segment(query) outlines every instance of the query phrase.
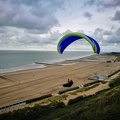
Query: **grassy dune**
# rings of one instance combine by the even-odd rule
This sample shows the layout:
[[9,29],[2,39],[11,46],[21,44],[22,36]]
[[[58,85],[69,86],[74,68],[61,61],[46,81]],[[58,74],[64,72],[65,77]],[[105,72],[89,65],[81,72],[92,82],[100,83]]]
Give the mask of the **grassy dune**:
[[116,61],[119,62],[120,62],[120,56],[117,56],[117,57]]
[[80,96],[72,100],[70,100],[68,106],[65,106],[63,102],[57,102],[57,101],[45,106],[42,106],[38,104],[33,107],[27,107],[23,109],[16,110],[12,112],[6,113],[0,115],[0,120],[67,120],[65,119],[72,120],[113,120],[118,120],[120,117],[120,76],[119,76],[115,79],[114,79],[109,83],[110,87],[109,89],[100,91],[95,94],[95,95],[83,97],[84,96]]

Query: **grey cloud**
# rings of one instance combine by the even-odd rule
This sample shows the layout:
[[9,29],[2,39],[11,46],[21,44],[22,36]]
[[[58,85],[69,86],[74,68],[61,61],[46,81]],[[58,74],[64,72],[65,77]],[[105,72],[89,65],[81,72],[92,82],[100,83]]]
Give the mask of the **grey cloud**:
[[[66,34],[67,33],[72,32],[74,31],[69,30],[69,29],[62,33],[61,33],[58,31],[54,32],[50,32],[50,33],[45,35],[35,34],[28,33],[27,31],[21,32],[16,33],[18,32],[16,31],[20,31],[16,29],[15,28],[14,33],[8,29],[8,33],[7,31],[6,34],[0,34],[0,47],[3,46],[17,46],[18,48],[18,49],[25,46],[25,49],[27,46],[27,48],[31,47],[35,48],[36,47],[42,47],[40,48],[46,47],[47,49],[47,46],[54,46],[54,48],[56,48],[58,43],[58,42],[62,36]],[[76,43],[74,43],[74,45],[79,45]],[[83,42],[83,45],[85,45],[85,42]],[[81,43],[82,45],[82,40]]]
[[0,27],[0,34],[3,33],[4,33],[9,30],[5,27]]
[[17,45],[19,50],[20,47],[24,47],[25,45],[25,49],[27,47],[29,48],[30,46],[34,47],[38,47],[41,46],[41,47],[45,46],[45,47],[49,45],[53,45],[56,46],[61,36],[61,32],[60,34],[59,31],[53,32],[50,33],[45,35],[35,34],[28,33],[27,31],[22,32],[18,32],[16,31],[21,31],[16,29],[15,28],[14,33],[12,30],[11,32],[9,28],[8,31],[9,32],[3,33],[5,34],[0,33],[0,49],[3,46],[14,46],[14,49]]
[[89,0],[88,3],[90,5],[94,4],[95,2],[95,0]]
[[90,1],[86,0],[84,4],[84,6],[92,6],[92,7],[94,6],[98,9],[96,10],[100,12],[110,8],[115,8],[120,6],[120,0],[88,0]]
[[62,34],[60,33],[58,32],[60,31],[55,31],[57,32],[51,32],[49,38],[51,41],[52,42],[56,42],[57,40],[57,43],[60,38]]
[[117,10],[113,18],[111,19],[113,20],[120,21],[120,11]]
[[40,41],[39,37],[35,36],[32,36],[28,34],[26,35],[21,36],[18,40],[17,38],[17,44],[21,45],[30,46],[28,45],[33,45],[33,46],[40,43]]
[[103,32],[103,35],[111,35],[112,33],[112,31],[109,31],[107,30]]
[[40,30],[40,33],[46,33],[54,26],[59,26],[59,22],[53,14],[58,9],[62,8],[62,5],[61,0],[60,1],[56,0],[51,1],[49,0],[45,1],[41,0],[29,0],[31,1],[25,0],[10,0],[6,1],[0,1],[0,26],[11,26],[21,28],[37,30]]
[[66,31],[61,34],[64,35],[68,33],[73,32],[72,30],[67,29]]
[[[115,44],[120,45],[120,28],[113,32],[111,31],[106,30],[99,28],[95,29],[95,30],[92,36],[99,42],[100,42],[102,46],[108,45],[107,46]],[[104,38],[104,35],[107,35],[107,38]]]
[[40,7],[41,9],[41,7],[49,9],[49,11],[53,11],[54,12],[59,8],[60,9],[64,9],[64,0],[8,0],[6,1],[15,5],[23,5],[36,7]]
[[104,29],[100,28],[96,28],[94,32],[93,31],[93,35],[92,35],[94,39],[95,39],[99,42],[103,41],[104,37],[103,39],[103,34],[105,34],[105,33]]
[[31,33],[29,34],[41,34],[44,33],[42,34],[47,33],[46,29],[40,29],[42,30],[36,29],[28,29],[24,31]]
[[115,43],[120,44],[120,28],[118,29],[111,35],[109,39],[108,38],[109,43]]
[[[45,6],[51,9],[48,9],[52,12],[55,12],[58,8],[64,10],[65,9],[64,6],[64,0],[46,0],[45,4],[43,5],[47,5]],[[43,1],[44,1],[45,0],[43,0]],[[40,2],[40,4],[41,4],[41,3]]]
[[116,35],[120,36],[120,27],[118,30],[117,28]]
[[95,4],[97,2],[94,0],[85,0],[83,5],[86,6],[90,6]]
[[77,32],[81,33],[85,33],[84,30],[78,30]]
[[91,19],[93,15],[89,12],[86,12],[82,15],[85,17],[89,19],[90,20]]
[[109,0],[111,1],[106,0],[105,3],[103,0],[103,4],[104,8],[107,8],[120,6],[120,0]]
[[104,30],[101,28],[96,28],[93,34],[98,37],[101,37],[103,33]]
[[109,38],[108,43],[108,44],[112,43],[113,45],[113,43],[120,44],[120,36],[114,35],[113,35]]

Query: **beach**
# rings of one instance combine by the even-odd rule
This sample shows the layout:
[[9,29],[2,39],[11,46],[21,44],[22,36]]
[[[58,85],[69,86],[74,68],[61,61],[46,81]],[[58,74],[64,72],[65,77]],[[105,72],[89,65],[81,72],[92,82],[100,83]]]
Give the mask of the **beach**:
[[102,54],[103,55],[95,55],[89,56],[82,58],[74,60],[69,60],[61,62],[55,64],[47,65],[47,66],[43,68],[39,68],[27,70],[23,70],[14,72],[4,73],[0,73],[0,107],[6,106],[9,105],[34,98],[41,96],[45,94],[50,93],[54,95],[58,94],[59,90],[60,90],[64,89],[63,84],[67,82],[69,80],[67,79],[73,80],[74,84],[73,83],[72,87],[81,85],[92,82],[94,80],[90,80],[87,78],[91,75],[105,75],[107,76],[117,70],[120,69],[120,63],[118,62],[106,62],[109,61],[113,61],[117,58],[115,56]]

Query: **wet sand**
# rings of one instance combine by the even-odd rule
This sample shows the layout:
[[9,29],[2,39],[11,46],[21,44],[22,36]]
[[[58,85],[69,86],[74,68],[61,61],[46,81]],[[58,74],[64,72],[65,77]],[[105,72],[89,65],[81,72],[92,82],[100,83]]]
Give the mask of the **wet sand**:
[[[111,73],[119,69],[120,69],[120,63],[114,62],[109,63],[106,61],[111,60],[115,60],[115,58],[114,56],[100,55],[93,55],[95,56],[91,56],[75,60],[71,61],[65,61],[61,63],[56,63],[60,65],[61,66],[53,65],[47,65],[47,67],[39,69],[35,69],[19,71],[15,72],[0,74],[0,107],[6,106],[11,104],[19,102],[33,98],[41,96],[47,93],[56,94],[61,90],[64,89],[63,84],[67,82],[68,78],[69,79],[73,80],[74,83],[72,87],[92,82],[93,81],[88,79],[88,78],[90,75],[99,74],[109,75]],[[69,65],[64,65],[67,64]]]

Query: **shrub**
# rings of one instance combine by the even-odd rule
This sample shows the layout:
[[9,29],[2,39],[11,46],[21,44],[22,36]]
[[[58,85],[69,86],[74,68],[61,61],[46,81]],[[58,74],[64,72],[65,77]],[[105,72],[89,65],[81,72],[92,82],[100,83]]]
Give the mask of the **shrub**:
[[120,62],[120,56],[117,56],[117,57],[116,61],[119,62]]
[[118,77],[110,81],[109,84],[110,87],[114,87],[120,85],[120,76],[118,76]]
[[51,102],[51,107],[57,108],[61,108],[65,106],[66,105],[62,102],[53,102],[52,104]]
[[108,82],[106,81],[102,81],[102,84],[106,84]]
[[59,102],[55,104],[54,107],[57,108],[61,108],[65,106],[64,102]]
[[91,86],[84,88],[85,91],[87,91],[95,87],[99,86],[98,82],[97,84],[95,84]]
[[105,92],[111,89],[112,88],[106,88],[108,89],[104,89],[99,91],[95,93],[97,95],[101,93]]
[[82,96],[80,96],[73,99],[71,99],[68,101],[68,105],[71,105],[82,100],[83,100],[84,97]]

